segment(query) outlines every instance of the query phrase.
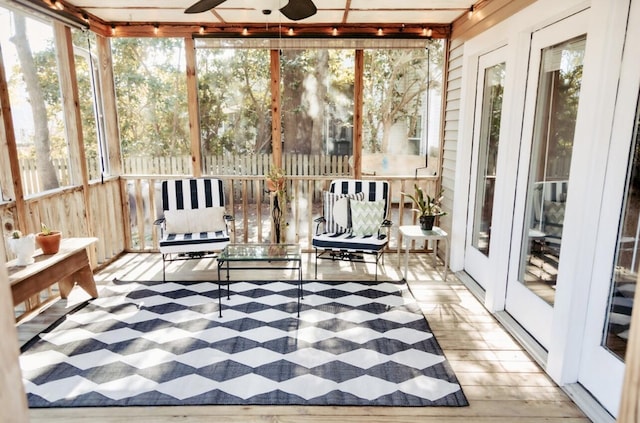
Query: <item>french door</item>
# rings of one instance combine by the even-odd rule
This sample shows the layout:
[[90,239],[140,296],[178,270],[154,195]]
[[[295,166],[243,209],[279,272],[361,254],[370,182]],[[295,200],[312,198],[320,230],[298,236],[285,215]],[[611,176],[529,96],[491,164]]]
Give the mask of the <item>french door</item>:
[[478,57],[474,127],[473,134],[473,149],[471,173],[471,191],[468,216],[465,255],[465,270],[476,282],[486,290],[492,276],[487,270],[491,268],[489,262],[492,255],[491,240],[492,230],[497,223],[493,220],[494,200],[499,173],[498,156],[500,139],[505,73],[505,47]]
[[629,327],[640,266],[640,71],[637,65],[637,59],[640,55],[640,2],[631,2],[630,20],[628,25],[612,131],[609,157],[606,161],[607,175],[604,182],[603,197],[597,234],[600,252],[595,258],[593,270],[593,281],[589,299],[589,308],[586,319],[578,381],[593,394],[613,415],[617,416],[623,383]]
[[575,127],[582,79],[582,67],[586,42],[587,14],[582,12],[539,30],[532,35],[530,52],[524,116],[517,182],[505,308],[544,348],[549,349],[555,293],[562,264],[562,243],[565,206],[570,200],[570,176]]

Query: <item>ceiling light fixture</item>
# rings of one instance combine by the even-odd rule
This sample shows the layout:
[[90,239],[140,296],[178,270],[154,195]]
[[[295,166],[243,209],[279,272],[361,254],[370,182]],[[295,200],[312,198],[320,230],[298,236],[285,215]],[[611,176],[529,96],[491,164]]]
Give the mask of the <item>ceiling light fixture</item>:
[[332,30],[332,34],[333,36],[337,36],[338,35],[338,31],[337,27],[333,27]]
[[380,26],[377,30],[377,35],[380,36],[384,35],[383,30]]

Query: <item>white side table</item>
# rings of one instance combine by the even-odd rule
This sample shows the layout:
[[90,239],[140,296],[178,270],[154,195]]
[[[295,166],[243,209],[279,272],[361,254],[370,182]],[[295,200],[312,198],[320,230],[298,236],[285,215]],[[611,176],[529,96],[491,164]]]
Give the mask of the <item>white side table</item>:
[[[409,250],[411,241],[418,241],[422,240],[429,241],[433,241],[433,253],[434,267],[437,271],[437,257],[438,241],[444,241],[445,245],[445,256],[443,278],[445,282],[447,278],[448,266],[449,250],[448,233],[435,225],[431,231],[423,231],[419,225],[410,225],[408,226],[400,226],[399,231],[402,236],[402,242],[404,245],[405,250],[404,271],[403,277],[405,281],[407,277]],[[398,259],[400,256],[400,241],[398,244]]]

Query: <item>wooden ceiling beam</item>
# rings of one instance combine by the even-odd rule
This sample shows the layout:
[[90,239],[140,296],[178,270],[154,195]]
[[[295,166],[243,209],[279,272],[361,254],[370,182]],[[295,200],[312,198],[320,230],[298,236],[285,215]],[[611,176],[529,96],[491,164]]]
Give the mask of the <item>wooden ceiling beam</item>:
[[[100,34],[109,37],[186,37],[194,35],[206,37],[227,38],[351,38],[371,38],[424,39],[429,38],[426,31],[431,30],[431,38],[448,38],[450,34],[450,26],[440,24],[436,25],[400,24],[364,24],[342,25],[295,24],[267,27],[263,24],[247,23],[238,23],[222,25],[198,25],[174,23],[162,23],[148,22],[142,23],[114,22],[109,24],[106,34]],[[384,35],[380,36],[377,31],[382,28]],[[290,27],[294,35],[287,35]],[[247,35],[243,35],[243,31],[246,27]],[[335,27],[337,31],[335,36],[333,31]]]

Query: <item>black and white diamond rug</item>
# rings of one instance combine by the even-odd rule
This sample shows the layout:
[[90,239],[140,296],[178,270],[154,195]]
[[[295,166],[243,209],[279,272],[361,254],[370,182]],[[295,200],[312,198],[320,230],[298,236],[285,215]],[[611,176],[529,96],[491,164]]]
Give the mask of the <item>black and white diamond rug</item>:
[[102,288],[100,297],[64,317],[60,322],[25,345],[20,361],[30,407],[130,406],[251,404],[299,405],[463,406],[468,404],[459,384],[405,283],[305,282],[300,318],[296,318],[297,285],[293,282],[236,282],[231,284],[231,300],[223,299],[223,318],[218,317],[217,284],[209,282],[114,282]]

